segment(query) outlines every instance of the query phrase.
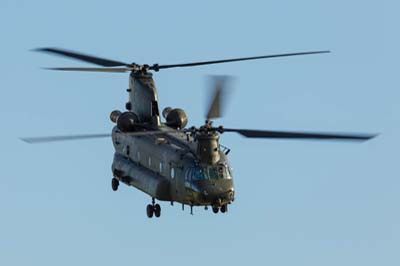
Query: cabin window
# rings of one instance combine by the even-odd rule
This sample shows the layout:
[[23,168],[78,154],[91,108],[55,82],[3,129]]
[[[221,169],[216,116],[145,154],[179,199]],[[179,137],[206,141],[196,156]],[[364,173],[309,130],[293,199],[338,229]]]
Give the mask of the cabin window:
[[175,169],[173,168],[171,168],[170,173],[171,178],[174,179],[175,177]]
[[151,158],[150,156],[148,159],[148,166],[151,167],[151,162],[152,164]]
[[140,156],[141,158],[140,154],[140,151],[137,151],[137,161],[140,162]]
[[126,148],[126,153],[128,157],[130,154],[130,147],[129,144]]
[[157,101],[152,101],[151,106],[151,114],[154,118],[154,116],[159,116],[159,110]]
[[162,173],[163,171],[163,164],[164,163],[160,162],[159,167],[159,172]]

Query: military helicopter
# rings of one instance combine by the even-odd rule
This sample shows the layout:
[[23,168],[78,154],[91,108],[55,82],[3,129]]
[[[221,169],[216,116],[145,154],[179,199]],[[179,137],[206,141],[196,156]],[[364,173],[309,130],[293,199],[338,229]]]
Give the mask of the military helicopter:
[[129,81],[129,100],[126,104],[127,111],[122,112],[117,110],[111,112],[110,119],[115,125],[111,134],[96,134],[22,138],[25,142],[34,143],[111,137],[115,150],[112,166],[113,177],[111,183],[112,190],[117,191],[120,183],[135,187],[150,196],[152,200],[146,207],[146,213],[148,217],[161,217],[161,207],[155,200],[181,203],[183,210],[185,205],[190,206],[191,215],[195,206],[211,207],[214,213],[227,213],[229,204],[234,202],[235,194],[232,170],[228,160],[229,149],[219,143],[220,135],[224,133],[236,133],[249,138],[320,140],[365,141],[377,136],[373,134],[354,134],[332,133],[298,132],[239,129],[213,125],[213,119],[220,117],[222,113],[222,102],[226,94],[225,79],[220,77],[215,79],[213,96],[211,97],[204,125],[197,127],[187,127],[188,117],[183,109],[167,107],[161,112],[165,122],[161,121],[158,103],[158,95],[151,71],[156,72],[169,68],[190,67],[241,61],[272,58],[328,53],[330,51],[319,51],[279,54],[178,64],[152,65],[120,62],[57,48],[41,48],[36,51],[62,56],[95,64],[102,67],[73,67],[51,68],[52,70],[71,71],[87,71],[119,73],[130,72]]

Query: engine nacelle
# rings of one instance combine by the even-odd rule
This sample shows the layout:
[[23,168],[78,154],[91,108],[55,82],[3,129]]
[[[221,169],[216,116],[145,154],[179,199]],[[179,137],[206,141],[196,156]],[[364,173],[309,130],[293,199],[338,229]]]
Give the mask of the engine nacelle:
[[136,129],[136,125],[139,121],[138,117],[135,113],[131,112],[124,112],[122,113],[118,111],[120,115],[118,115],[117,111],[115,111],[111,113],[110,117],[113,123],[115,119],[118,129],[124,132],[134,132]]
[[163,111],[162,113],[164,118],[166,119],[167,125],[173,128],[183,128],[187,125],[188,121],[187,115],[186,114],[184,110],[177,108],[172,109],[171,107],[166,107]]
[[118,110],[115,110],[111,112],[110,115],[110,119],[113,123],[117,123],[118,118],[121,114],[122,113]]

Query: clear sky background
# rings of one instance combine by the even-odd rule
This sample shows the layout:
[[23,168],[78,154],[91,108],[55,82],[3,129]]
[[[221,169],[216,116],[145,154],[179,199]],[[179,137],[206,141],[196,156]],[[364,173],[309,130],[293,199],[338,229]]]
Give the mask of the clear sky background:
[[[399,1],[336,0],[268,1],[43,1],[0,0],[0,118],[2,122],[0,144],[0,265],[76,266],[81,265],[241,265],[400,265],[400,174],[398,153],[400,146],[399,29]],[[330,142],[249,140],[236,135],[224,135],[221,143],[232,148],[230,159],[234,169],[237,199],[226,215],[217,215],[198,207],[192,217],[187,208],[183,213],[178,205],[162,204],[163,211],[161,219],[147,219],[145,209],[151,198],[136,190],[122,185],[116,194],[110,187],[113,148],[110,139],[31,145],[19,141],[19,137],[48,135],[110,132],[113,126],[108,117],[111,110],[123,108],[127,98],[128,74],[46,72],[40,67],[92,65],[32,52],[29,49],[48,46],[61,47],[129,62],[167,64],[276,53],[330,49],[332,54],[277,59],[162,71],[155,75],[161,107],[170,106],[186,109],[192,126],[202,124],[208,74],[236,75],[235,89],[225,117],[216,122],[232,127],[297,130],[368,132],[381,134],[377,139],[361,144]]]

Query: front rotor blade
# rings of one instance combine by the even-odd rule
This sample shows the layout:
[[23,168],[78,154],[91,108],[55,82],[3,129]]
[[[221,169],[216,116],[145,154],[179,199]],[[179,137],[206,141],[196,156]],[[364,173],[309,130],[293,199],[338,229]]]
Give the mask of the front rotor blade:
[[59,68],[44,68],[48,70],[65,71],[75,71],[94,72],[99,72],[118,73],[123,73],[128,72],[133,70],[133,68],[124,67],[122,68],[91,68],[73,67],[63,67]]
[[227,93],[225,84],[228,77],[226,76],[211,76],[211,78],[210,82],[212,85],[211,90],[213,90],[213,94],[210,98],[210,104],[209,102],[208,112],[206,113],[206,117],[207,121],[211,120],[212,119],[219,118],[223,116],[223,111],[226,98],[226,93]]
[[35,51],[44,52],[52,54],[54,54],[66,57],[80,60],[86,62],[92,63],[98,65],[107,67],[122,66],[131,66],[131,64],[128,64],[123,62],[102,58],[93,56],[75,52],[57,48],[37,48],[39,49],[35,49]]
[[150,70],[153,70],[158,71],[159,69],[163,69],[179,67],[188,67],[206,65],[212,64],[216,64],[241,61],[253,60],[270,58],[283,57],[295,56],[304,55],[319,54],[324,53],[328,53],[331,51],[313,51],[311,52],[306,52],[290,53],[280,54],[270,55],[258,56],[250,57],[238,58],[228,59],[209,61],[205,61],[189,63],[178,64],[162,65],[157,65],[157,64],[149,67]]
[[283,139],[298,139],[321,140],[336,140],[359,141],[365,141],[373,138],[377,136],[376,134],[359,134],[337,133],[326,133],[304,132],[275,131],[254,130],[240,129],[234,129],[224,128],[222,132],[235,132],[240,134],[243,136],[250,138],[260,138]]

